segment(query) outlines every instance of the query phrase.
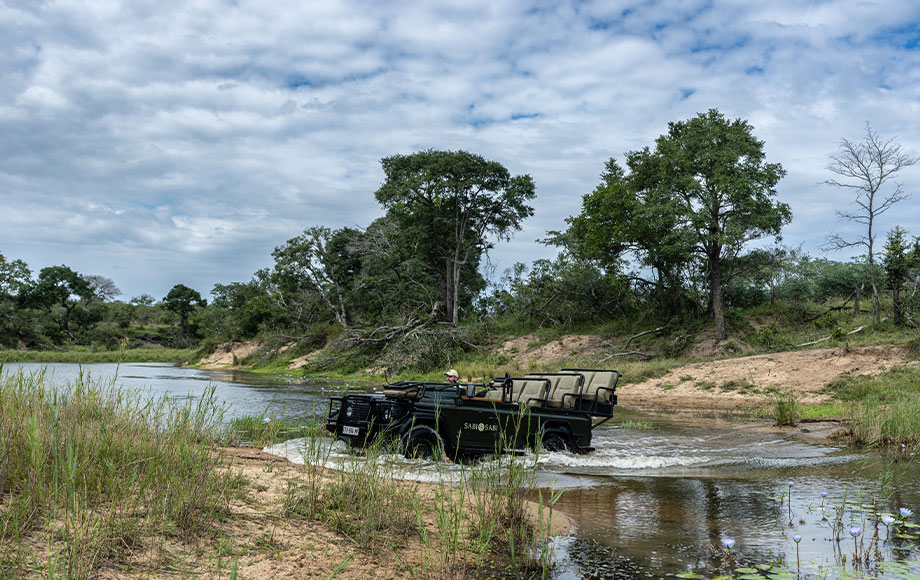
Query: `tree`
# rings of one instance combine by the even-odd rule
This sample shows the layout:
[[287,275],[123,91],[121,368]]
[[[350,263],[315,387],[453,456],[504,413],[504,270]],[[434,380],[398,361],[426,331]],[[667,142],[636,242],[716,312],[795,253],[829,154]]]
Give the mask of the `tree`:
[[914,270],[919,266],[918,261],[920,257],[917,252],[918,240],[915,239],[912,249],[907,243],[905,230],[897,226],[889,232],[884,248],[885,252],[883,263],[886,275],[886,284],[892,292],[893,310],[893,322],[895,326],[901,326],[904,321],[902,303],[900,292],[905,283],[909,280],[915,280]]
[[275,259],[275,270],[281,277],[287,277],[290,281],[301,280],[306,281],[310,288],[315,291],[332,313],[336,321],[344,327],[349,326],[344,294],[347,277],[353,273],[346,256],[347,239],[358,233],[354,230],[347,228],[334,231],[326,227],[311,227],[298,237],[290,239],[282,246],[275,249],[272,254]]
[[[825,249],[836,250],[860,246],[866,248],[873,296],[873,316],[876,323],[880,320],[880,308],[874,252],[876,218],[888,211],[895,203],[908,198],[910,194],[903,191],[901,183],[893,182],[900,171],[915,164],[919,160],[903,152],[893,139],[882,140],[867,121],[862,142],[853,142],[844,138],[840,141],[838,152],[831,156],[827,169],[840,177],[826,180],[827,185],[843,189],[855,194],[854,204],[857,208],[852,212],[837,212],[839,218],[866,226],[866,233],[858,238],[846,240],[839,233],[832,233],[828,238]],[[882,193],[890,181],[893,187]]]
[[87,302],[92,302],[96,300],[106,302],[120,295],[121,291],[110,278],[100,275],[88,275],[84,277],[88,283],[92,293]]
[[464,151],[444,151],[429,150],[407,155],[394,155],[381,160],[386,179],[375,195],[377,200],[398,220],[405,231],[414,234],[416,246],[438,278],[448,322],[458,324],[461,292],[467,267],[477,264],[483,252],[492,247],[491,238],[507,241],[515,230],[519,230],[523,220],[533,214],[533,208],[526,203],[535,197],[535,188],[530,175],[514,176],[501,164]]
[[62,331],[69,334],[70,328],[70,318],[75,308],[80,304],[80,300],[86,300],[93,295],[89,284],[85,278],[65,265],[47,267],[42,269],[35,284],[20,293],[20,299],[23,306],[44,309],[51,312],[57,307],[61,308],[60,315],[57,321]]
[[548,242],[565,248],[574,255],[597,261],[607,271],[618,269],[623,261],[623,253],[634,254],[641,265],[651,269],[654,279],[649,282],[636,273],[631,276],[634,282],[654,287],[666,311],[677,315],[682,309],[685,272],[694,259],[692,239],[688,238],[686,231],[678,227],[678,216],[676,212],[662,213],[655,204],[650,203],[631,188],[630,177],[613,158],[606,163],[600,183],[592,193],[583,196],[581,214],[567,219],[570,227],[563,235],[552,231]]
[[21,260],[8,260],[0,253],[0,296],[5,295],[16,295],[21,290],[29,285],[31,277],[31,273],[26,263]]
[[167,309],[179,316],[180,320],[180,326],[184,335],[188,336],[189,330],[189,316],[195,311],[196,307],[205,306],[206,303],[197,291],[182,284],[176,284],[163,299],[164,305]]
[[723,307],[723,262],[736,256],[747,242],[764,237],[779,235],[782,226],[791,220],[789,206],[775,201],[775,186],[786,173],[779,163],[766,163],[762,142],[753,137],[751,126],[744,120],[729,121],[718,111],[714,109],[687,121],[669,123],[669,132],[657,138],[654,151],[647,148],[627,154],[630,188],[643,208],[642,218],[667,224],[670,239],[687,241],[692,252],[703,259],[709,290],[709,301],[716,328],[716,341],[727,339]]

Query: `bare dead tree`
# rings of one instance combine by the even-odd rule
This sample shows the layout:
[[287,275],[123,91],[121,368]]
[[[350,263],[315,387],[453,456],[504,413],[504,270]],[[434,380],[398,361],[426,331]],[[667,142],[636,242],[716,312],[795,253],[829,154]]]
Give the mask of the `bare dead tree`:
[[99,301],[106,302],[120,295],[121,291],[111,279],[101,275],[84,275],[83,277],[88,283],[92,294],[87,297],[84,301],[84,305],[87,305],[98,300]]
[[[854,142],[844,138],[839,142],[838,152],[831,156],[827,169],[841,178],[826,179],[825,185],[842,188],[856,195],[853,204],[857,207],[852,211],[837,211],[838,218],[866,226],[865,234],[855,239],[846,239],[838,233],[830,234],[824,246],[825,250],[838,250],[861,246],[866,249],[873,295],[873,319],[877,323],[880,317],[880,309],[874,252],[876,219],[898,202],[909,198],[910,194],[904,191],[901,183],[893,181],[900,171],[915,164],[919,158],[909,156],[893,139],[883,140],[872,128],[867,121],[862,141]],[[891,187],[884,192],[880,191],[890,182]]]

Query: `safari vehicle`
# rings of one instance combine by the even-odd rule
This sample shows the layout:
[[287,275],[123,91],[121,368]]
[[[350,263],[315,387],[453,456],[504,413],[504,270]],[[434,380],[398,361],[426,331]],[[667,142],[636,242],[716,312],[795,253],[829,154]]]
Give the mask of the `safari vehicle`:
[[535,373],[520,377],[496,378],[489,385],[402,381],[387,385],[381,393],[348,395],[331,397],[326,427],[336,437],[355,447],[363,447],[379,437],[398,441],[406,456],[439,459],[446,457],[453,459],[534,449],[539,445],[549,451],[591,452],[592,430],[611,419],[616,402],[615,387],[621,375],[617,370],[591,369],[563,369],[554,373]]

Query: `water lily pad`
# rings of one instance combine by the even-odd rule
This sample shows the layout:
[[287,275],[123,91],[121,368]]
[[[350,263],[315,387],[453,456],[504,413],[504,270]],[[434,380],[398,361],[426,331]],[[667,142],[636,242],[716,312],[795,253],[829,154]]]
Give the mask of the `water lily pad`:
[[920,524],[916,524],[911,522],[905,522],[903,525],[908,528],[920,528]]
[[765,580],[763,576],[756,574],[744,574],[740,576],[739,575],[739,580]]
[[793,574],[786,572],[776,573],[772,572],[767,575],[770,580],[793,580],[797,577]]
[[691,571],[675,574],[676,577],[686,579],[693,580],[698,579],[703,577],[701,575]]
[[722,575],[712,578],[712,580],[734,580],[733,576],[727,575]]
[[740,568],[736,568],[736,572],[742,574],[754,574],[758,573],[756,568],[742,567],[738,567]]
[[773,568],[772,564],[756,564],[755,566],[758,570],[767,571],[765,570],[770,570]]

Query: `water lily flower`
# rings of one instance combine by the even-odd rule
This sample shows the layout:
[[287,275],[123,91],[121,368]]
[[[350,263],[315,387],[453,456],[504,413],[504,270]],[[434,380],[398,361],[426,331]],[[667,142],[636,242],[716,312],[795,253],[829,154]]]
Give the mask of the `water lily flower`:
[[880,520],[884,525],[889,526],[895,522],[895,518],[891,516],[887,515],[883,515]]
[[854,539],[859,536],[862,532],[862,528],[857,526],[854,526],[849,528],[849,532],[854,538]]
[[263,422],[266,423],[270,422],[271,419],[267,417],[263,419]]
[[793,487],[794,483],[793,481],[788,481],[787,484],[789,488]]
[[281,415],[277,415],[275,418],[275,419],[279,419],[279,421],[282,417]]
[[735,542],[735,540],[731,538],[722,538],[722,543],[726,548],[730,549],[734,546]]
[[913,513],[912,510],[908,508],[902,508],[904,507],[900,508],[899,507],[900,516],[906,518],[914,514]]
[[828,496],[828,492],[824,491],[823,490],[820,494],[822,498],[826,498]]
[[792,536],[792,538],[797,544],[801,541],[802,537],[801,535],[797,534],[796,534]]

